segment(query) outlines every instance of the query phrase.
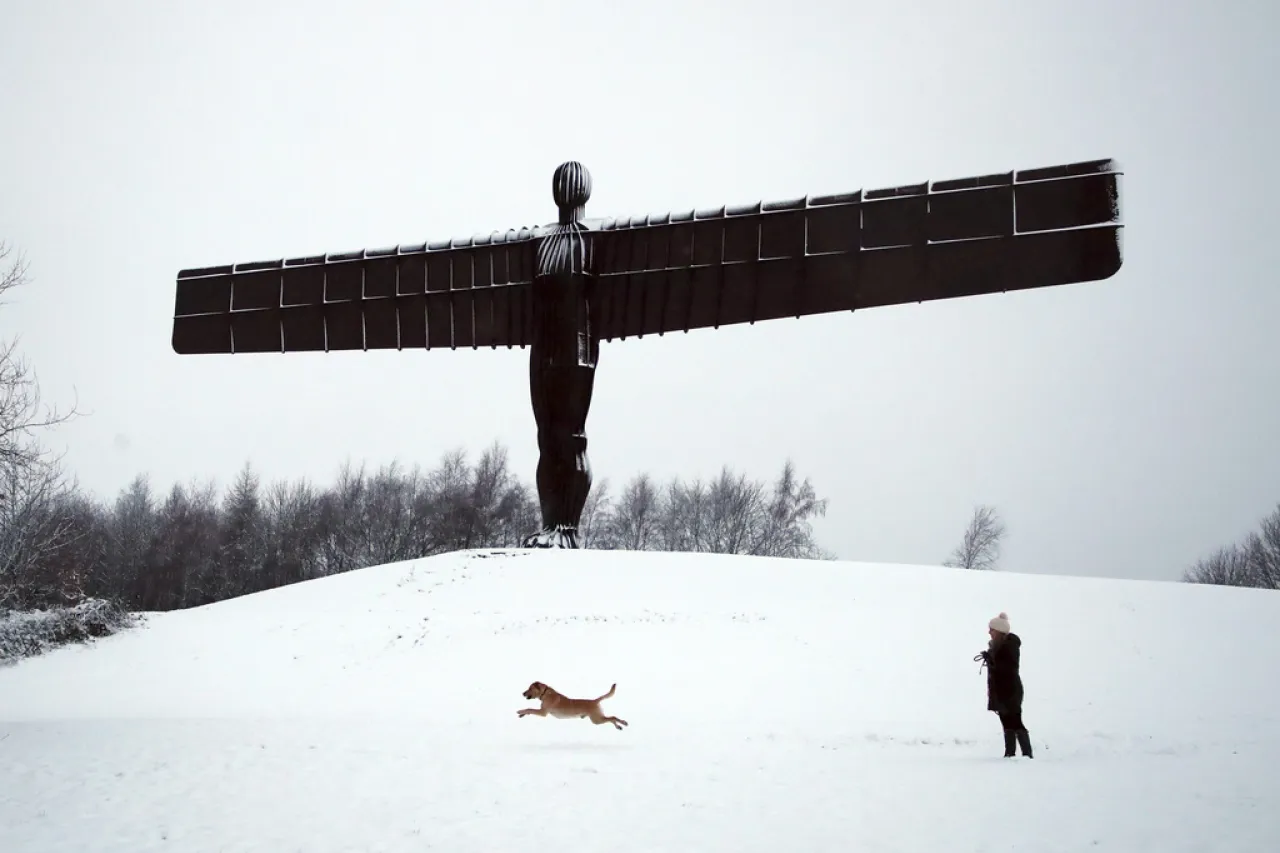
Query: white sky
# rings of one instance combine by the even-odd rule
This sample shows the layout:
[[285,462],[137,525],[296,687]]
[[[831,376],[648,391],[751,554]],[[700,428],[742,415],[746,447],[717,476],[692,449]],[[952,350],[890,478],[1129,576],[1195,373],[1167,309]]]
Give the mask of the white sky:
[[595,178],[588,216],[627,215],[837,192],[1113,156],[1124,166],[1125,267],[1108,282],[605,344],[588,431],[596,476],[713,476],[723,464],[770,478],[789,454],[831,504],[819,538],[844,559],[939,563],[957,542],[975,502],[997,504],[1010,528],[1003,568],[1017,571],[1173,579],[1194,559],[1250,530],[1280,499],[1280,344],[1275,150],[1280,6],[1259,2],[817,2],[397,3],[0,0],[0,237],[27,255],[33,280],[0,311],[0,336],[20,335],[51,402],[78,402],[87,415],[54,435],[85,487],[109,497],[143,470],[160,489],[190,477],[229,479],[248,458],[267,476],[330,481],[343,458],[434,464],[444,449],[505,441],[519,473],[531,482],[536,456],[525,350],[180,357],[170,347],[175,272],[184,267],[392,245],[554,221],[550,174],[563,159],[583,160]]

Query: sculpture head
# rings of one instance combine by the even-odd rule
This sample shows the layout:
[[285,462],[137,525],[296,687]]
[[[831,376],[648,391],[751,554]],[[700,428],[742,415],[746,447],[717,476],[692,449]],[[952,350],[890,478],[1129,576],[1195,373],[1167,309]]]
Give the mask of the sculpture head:
[[560,164],[554,172],[552,186],[554,200],[560,212],[560,223],[565,224],[582,218],[592,190],[591,176],[587,168],[575,160]]

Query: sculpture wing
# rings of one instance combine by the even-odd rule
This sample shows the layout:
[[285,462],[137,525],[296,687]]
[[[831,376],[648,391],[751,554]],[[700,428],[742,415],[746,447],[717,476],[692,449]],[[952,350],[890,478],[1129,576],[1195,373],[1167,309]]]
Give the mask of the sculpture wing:
[[604,340],[767,320],[1106,279],[1121,268],[1119,173],[1111,160],[1096,161],[832,196],[636,219],[606,220],[597,226],[595,332]]
[[486,236],[409,246],[186,270],[178,273],[172,346],[179,354],[312,351],[497,346],[520,347],[529,344],[531,287],[536,229],[523,228]]

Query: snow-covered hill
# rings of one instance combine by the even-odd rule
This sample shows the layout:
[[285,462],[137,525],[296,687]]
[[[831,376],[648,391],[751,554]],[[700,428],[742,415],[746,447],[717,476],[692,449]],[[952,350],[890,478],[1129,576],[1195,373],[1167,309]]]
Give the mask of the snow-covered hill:
[[[146,626],[86,647],[65,648],[0,670],[0,849],[9,853],[189,851],[762,851],[1215,851],[1274,851],[1280,833],[1280,595],[1273,592],[1124,581],[966,572],[950,569],[649,553],[465,552],[359,571],[184,612],[148,615]],[[1022,638],[1025,711],[1037,758],[1003,760],[999,723],[985,708],[985,684],[972,657],[985,645],[987,619],[1003,609]],[[630,721],[629,729],[515,715],[533,679],[585,698],[619,686],[604,708]]]

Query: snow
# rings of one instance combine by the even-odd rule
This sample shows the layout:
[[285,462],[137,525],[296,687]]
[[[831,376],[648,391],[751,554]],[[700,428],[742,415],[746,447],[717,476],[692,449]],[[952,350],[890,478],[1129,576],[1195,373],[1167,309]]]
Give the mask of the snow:
[[[622,552],[463,552],[358,571],[183,612],[148,615],[142,627],[84,646],[63,648],[0,670],[0,850],[12,853],[191,851],[784,851],[1215,851],[1274,851],[1280,827],[1280,597],[1275,592],[1162,583],[972,572],[929,567]],[[999,723],[985,708],[985,681],[972,657],[985,645],[987,620],[1003,609],[1022,638],[1026,707],[1036,758],[1003,759]],[[582,721],[516,716],[534,679],[575,697],[595,697],[618,685],[605,710],[630,721],[624,732]]]

